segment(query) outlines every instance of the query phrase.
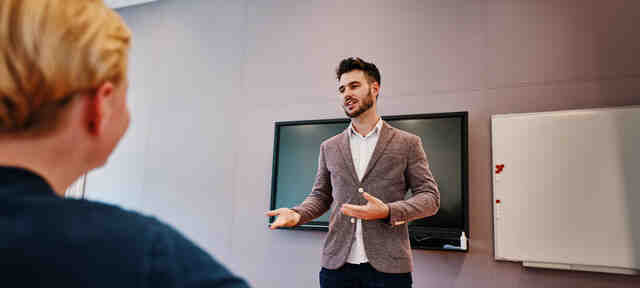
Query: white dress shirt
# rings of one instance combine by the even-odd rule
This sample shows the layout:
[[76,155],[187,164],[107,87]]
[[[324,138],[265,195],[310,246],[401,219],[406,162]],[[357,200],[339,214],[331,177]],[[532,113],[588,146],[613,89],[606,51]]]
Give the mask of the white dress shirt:
[[[379,138],[379,130],[380,132],[383,122],[380,118],[375,127],[364,137],[353,128],[353,124],[352,122],[348,128],[349,132],[350,147],[355,169],[360,182],[367,168]],[[362,228],[362,223],[361,219],[356,219],[356,224],[355,240],[352,245],[349,255],[346,260],[348,263],[357,264],[368,262],[364,246]]]

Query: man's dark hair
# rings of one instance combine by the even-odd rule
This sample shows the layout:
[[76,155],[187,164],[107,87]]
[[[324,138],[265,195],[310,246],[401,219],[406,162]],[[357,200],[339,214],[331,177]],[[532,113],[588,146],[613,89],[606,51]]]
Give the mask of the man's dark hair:
[[350,57],[342,60],[337,67],[336,72],[337,80],[340,80],[342,74],[350,72],[354,70],[359,70],[363,71],[369,83],[378,82],[378,84],[381,84],[380,73],[378,69],[375,64],[367,62],[362,59],[358,57]]

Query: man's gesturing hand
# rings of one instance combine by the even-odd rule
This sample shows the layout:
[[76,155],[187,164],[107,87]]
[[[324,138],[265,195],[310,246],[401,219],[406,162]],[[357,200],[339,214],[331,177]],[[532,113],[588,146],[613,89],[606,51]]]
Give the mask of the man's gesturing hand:
[[296,225],[299,221],[301,216],[293,210],[288,208],[280,208],[275,210],[269,211],[265,214],[268,216],[277,216],[276,220],[270,225],[270,229],[275,229],[281,227],[291,227]]
[[364,198],[368,201],[366,205],[361,205],[343,204],[341,208],[341,212],[345,215],[355,217],[360,219],[369,220],[384,219],[389,216],[389,209],[387,205],[377,198],[376,198],[365,192],[362,193]]

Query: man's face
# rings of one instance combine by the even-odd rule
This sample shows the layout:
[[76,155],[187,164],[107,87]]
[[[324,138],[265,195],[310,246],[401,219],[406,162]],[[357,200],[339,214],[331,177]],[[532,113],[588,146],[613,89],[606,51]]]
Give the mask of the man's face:
[[354,70],[349,72],[342,74],[339,83],[338,89],[342,102],[342,106],[347,116],[351,118],[357,118],[372,107],[375,103],[377,95],[374,96],[374,92],[377,94],[377,83],[371,83],[374,85],[370,85],[363,71],[359,70]]

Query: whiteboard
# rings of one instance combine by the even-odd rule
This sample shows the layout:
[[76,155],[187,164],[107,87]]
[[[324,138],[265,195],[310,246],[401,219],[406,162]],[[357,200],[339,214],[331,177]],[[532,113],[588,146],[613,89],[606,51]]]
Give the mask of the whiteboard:
[[493,201],[494,231],[494,255],[496,260],[522,261],[536,263],[575,264],[576,266],[557,266],[553,268],[588,266],[590,271],[595,267],[608,267],[630,269],[640,269],[640,105],[615,108],[501,115],[492,115]]
[[143,4],[150,2],[156,1],[158,0],[105,0],[105,2],[107,6],[113,9],[117,9],[125,7]]

